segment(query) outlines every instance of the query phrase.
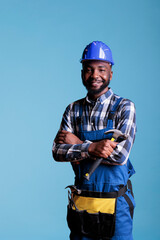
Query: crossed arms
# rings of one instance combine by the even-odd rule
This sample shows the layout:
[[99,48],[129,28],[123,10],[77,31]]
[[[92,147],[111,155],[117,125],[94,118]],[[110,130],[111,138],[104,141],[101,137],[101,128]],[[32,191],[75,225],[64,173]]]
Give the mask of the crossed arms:
[[69,105],[64,114],[60,129],[54,141],[52,150],[53,156],[56,161],[65,162],[74,162],[84,160],[89,157],[94,160],[98,157],[103,157],[104,159],[103,163],[113,165],[122,165],[126,163],[135,138],[136,129],[135,118],[135,108],[133,103],[129,101],[129,102],[124,103],[121,109],[119,120],[117,127],[123,133],[129,136],[128,138],[120,143],[113,142],[109,140],[103,140],[96,142],[92,142],[88,140],[82,141],[74,134],[74,129],[72,126],[71,118],[70,117],[72,109],[72,105]]

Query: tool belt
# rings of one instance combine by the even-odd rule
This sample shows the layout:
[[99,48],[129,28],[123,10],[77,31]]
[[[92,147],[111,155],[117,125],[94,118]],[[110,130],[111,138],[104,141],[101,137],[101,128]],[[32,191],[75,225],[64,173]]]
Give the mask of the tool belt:
[[[81,190],[77,189],[74,185],[66,187],[71,189],[68,193],[69,201],[67,212],[67,219],[68,225],[71,231],[77,234],[82,235],[96,239],[102,239],[107,240],[112,238],[114,234],[115,229],[116,207],[117,198],[123,195],[125,199],[129,201],[125,195],[128,196],[124,193],[127,191],[127,186],[122,187],[119,191],[115,192],[96,192]],[[130,179],[128,183],[128,189],[131,185]],[[132,204],[128,202],[129,206]],[[131,212],[132,216],[133,218],[133,214]]]

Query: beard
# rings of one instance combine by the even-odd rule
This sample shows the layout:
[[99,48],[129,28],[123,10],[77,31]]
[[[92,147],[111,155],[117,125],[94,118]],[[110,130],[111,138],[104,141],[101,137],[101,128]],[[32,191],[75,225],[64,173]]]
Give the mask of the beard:
[[83,84],[86,88],[88,92],[88,95],[92,96],[96,95],[100,93],[106,88],[107,88],[110,82],[110,78],[109,77],[108,81],[106,81],[102,79],[101,82],[103,83],[100,87],[99,89],[91,89],[90,87],[90,83],[91,81],[95,81],[100,82],[99,80],[93,79],[89,79],[87,83],[82,79],[83,80]]

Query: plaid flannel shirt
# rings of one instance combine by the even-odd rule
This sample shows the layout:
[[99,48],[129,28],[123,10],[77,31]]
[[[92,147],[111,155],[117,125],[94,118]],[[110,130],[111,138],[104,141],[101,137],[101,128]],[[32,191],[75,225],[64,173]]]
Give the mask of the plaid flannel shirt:
[[[81,99],[69,105],[66,109],[64,113],[60,128],[60,130],[65,130],[70,132],[74,134],[79,131],[79,126],[75,120],[75,116],[79,117],[79,112],[76,110],[80,104],[83,104],[83,111],[82,115],[83,119],[83,130],[86,131],[100,130],[107,127],[107,118],[110,110],[119,96],[113,93],[110,87],[107,92],[99,97],[95,102],[91,101],[88,97]],[[104,159],[103,163],[113,165],[122,165],[126,163],[128,159],[135,137],[136,129],[136,119],[135,108],[134,103],[127,99],[123,99],[119,105],[118,111],[117,111],[113,120],[113,127],[119,130],[129,137],[125,140],[120,142],[108,158]],[[54,159],[57,161],[66,162],[76,162],[90,157],[88,153],[88,147],[93,142],[86,140],[81,144],[77,144],[73,145],[69,144],[56,144],[54,141],[52,151]]]

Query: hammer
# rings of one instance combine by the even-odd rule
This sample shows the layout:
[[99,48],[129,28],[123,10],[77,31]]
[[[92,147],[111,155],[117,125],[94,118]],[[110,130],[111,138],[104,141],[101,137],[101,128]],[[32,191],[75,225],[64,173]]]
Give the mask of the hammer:
[[[128,136],[127,135],[122,133],[120,130],[116,129],[112,129],[107,131],[106,130],[105,134],[113,133],[111,140],[111,141],[115,141],[120,142],[126,139],[127,139]],[[89,172],[84,175],[84,178],[88,180],[88,182],[92,174],[100,164],[102,162],[103,158],[97,158],[97,159],[93,164],[89,170]]]

